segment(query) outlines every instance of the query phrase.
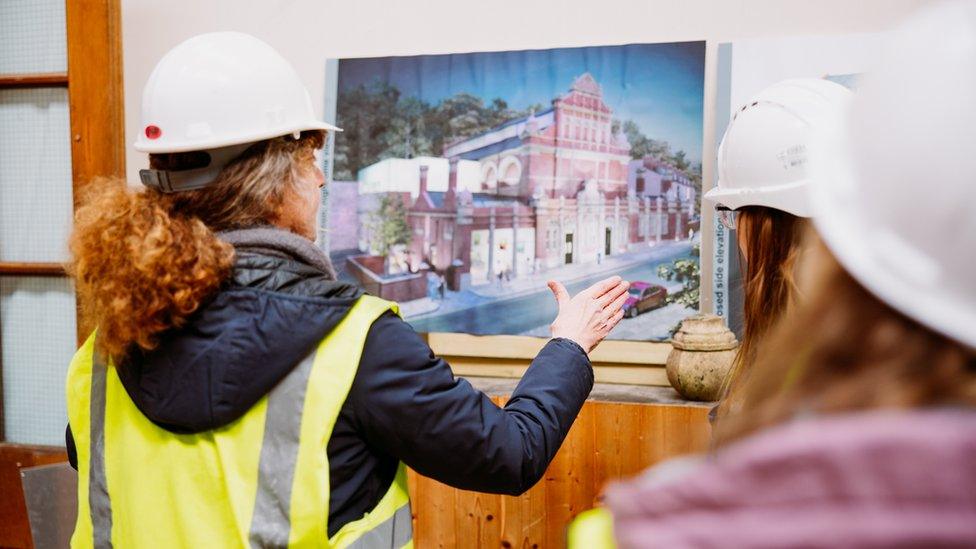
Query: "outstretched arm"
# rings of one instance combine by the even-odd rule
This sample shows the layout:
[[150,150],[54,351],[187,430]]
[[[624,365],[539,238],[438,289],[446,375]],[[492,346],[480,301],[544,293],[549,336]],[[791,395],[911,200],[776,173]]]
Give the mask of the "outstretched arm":
[[554,337],[538,354],[503,409],[465,380],[455,378],[448,364],[437,357],[407,323],[390,313],[377,320],[368,335],[359,370],[349,396],[355,424],[370,445],[401,460],[424,475],[459,488],[518,495],[538,482],[567,434],[593,384],[593,375],[587,352],[601,340],[619,320],[619,310],[626,296],[626,284],[615,277],[572,298],[558,284],[553,288],[560,305],[560,316],[553,324]]

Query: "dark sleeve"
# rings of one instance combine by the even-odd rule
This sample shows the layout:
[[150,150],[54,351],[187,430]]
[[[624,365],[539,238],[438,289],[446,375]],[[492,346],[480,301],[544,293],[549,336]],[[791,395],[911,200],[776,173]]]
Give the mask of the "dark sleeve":
[[424,475],[458,488],[496,493],[519,494],[529,489],[540,479],[567,434],[593,385],[592,367],[586,354],[575,342],[557,338],[547,343],[534,360],[504,408],[499,407],[464,379],[456,379],[447,363],[437,357],[408,324],[391,312],[377,319],[368,334],[360,365],[349,396],[355,424],[370,446],[396,457]]
[[77,453],[73,436],[70,425],[69,423],[66,428],[65,436],[67,457],[70,466],[76,470],[78,469],[77,460]]

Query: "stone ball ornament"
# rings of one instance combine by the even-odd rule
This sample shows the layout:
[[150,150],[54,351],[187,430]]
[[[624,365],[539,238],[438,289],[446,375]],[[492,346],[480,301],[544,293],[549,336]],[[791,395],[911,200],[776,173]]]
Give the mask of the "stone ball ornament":
[[714,401],[720,399],[723,382],[728,375],[737,352],[738,342],[735,336],[726,326],[722,318],[711,314],[696,314],[685,319],[671,341],[672,349],[666,361],[666,371],[670,383],[685,399],[697,401]]

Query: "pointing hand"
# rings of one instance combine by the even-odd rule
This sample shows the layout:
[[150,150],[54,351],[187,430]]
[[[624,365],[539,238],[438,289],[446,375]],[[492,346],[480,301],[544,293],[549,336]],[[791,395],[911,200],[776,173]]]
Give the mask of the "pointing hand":
[[564,285],[557,281],[549,280],[548,286],[555,296],[559,310],[556,318],[550,326],[552,336],[569,339],[577,343],[588,353],[603,340],[623,317],[623,306],[628,296],[629,282],[623,280],[617,275],[598,282],[574,296],[570,297]]

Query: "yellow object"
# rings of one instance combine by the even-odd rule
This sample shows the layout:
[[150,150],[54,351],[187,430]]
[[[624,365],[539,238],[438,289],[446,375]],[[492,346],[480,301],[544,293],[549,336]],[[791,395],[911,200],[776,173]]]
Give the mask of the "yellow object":
[[567,538],[568,549],[613,549],[617,547],[613,532],[613,517],[609,510],[601,507],[592,509],[579,514],[570,525]]
[[174,434],[155,425],[136,408],[121,383],[114,367],[95,353],[94,333],[78,351],[70,365],[67,381],[68,414],[78,454],[78,516],[71,547],[196,547],[219,548],[260,547],[412,547],[412,525],[405,469],[402,463],[393,483],[378,505],[361,519],[345,525],[332,539],[328,539],[329,471],[326,445],[357,370],[367,332],[375,319],[397,305],[364,295],[319,346],[269,393],[239,419],[223,428],[196,434]]

